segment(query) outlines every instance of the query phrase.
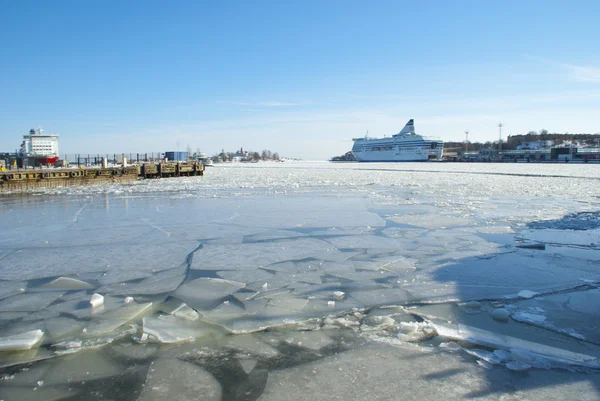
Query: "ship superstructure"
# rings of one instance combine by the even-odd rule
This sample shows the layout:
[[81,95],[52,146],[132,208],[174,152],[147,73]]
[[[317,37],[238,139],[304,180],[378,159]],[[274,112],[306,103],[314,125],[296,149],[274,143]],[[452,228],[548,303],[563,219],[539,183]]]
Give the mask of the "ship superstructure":
[[55,134],[45,134],[42,128],[38,128],[37,130],[31,129],[28,135],[23,135],[23,143],[22,141],[20,152],[23,156],[39,158],[47,158],[47,163],[53,163],[57,161],[59,157],[59,149],[58,145],[59,139],[59,135]]
[[414,122],[412,118],[397,135],[395,134],[390,137],[378,138],[353,138],[354,144],[352,149],[352,153],[359,162],[405,162],[436,160],[442,159],[443,141],[438,138],[432,137],[425,137],[415,133]]

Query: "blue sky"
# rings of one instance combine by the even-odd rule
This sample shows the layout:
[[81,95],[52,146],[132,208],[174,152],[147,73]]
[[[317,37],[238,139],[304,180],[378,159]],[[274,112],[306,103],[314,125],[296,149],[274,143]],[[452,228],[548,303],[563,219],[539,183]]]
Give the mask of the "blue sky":
[[239,148],[276,151],[285,156],[321,161],[351,149],[351,137],[388,135],[398,132],[409,118],[414,118],[418,133],[440,136],[444,140],[463,140],[466,129],[472,141],[497,140],[499,120],[504,124],[503,136],[545,128],[553,132],[600,132],[600,30],[597,23],[600,7],[599,1],[381,1],[377,2],[341,1],[268,2],[60,1],[46,2],[20,0],[0,3],[0,152],[17,149],[23,133],[40,124],[47,132],[61,134],[61,153],[153,152],[190,148],[211,154]]

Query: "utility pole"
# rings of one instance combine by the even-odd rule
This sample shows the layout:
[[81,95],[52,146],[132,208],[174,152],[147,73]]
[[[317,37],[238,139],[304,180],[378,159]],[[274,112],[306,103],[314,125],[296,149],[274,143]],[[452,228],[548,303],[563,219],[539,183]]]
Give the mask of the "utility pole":
[[501,136],[503,124],[501,123],[498,124],[499,130],[499,135],[498,152],[499,152],[498,156],[500,156],[500,153],[502,149],[501,140],[502,142],[502,134]]
[[465,152],[468,152],[468,147],[469,141],[468,139],[469,131],[465,131],[466,137],[466,148]]

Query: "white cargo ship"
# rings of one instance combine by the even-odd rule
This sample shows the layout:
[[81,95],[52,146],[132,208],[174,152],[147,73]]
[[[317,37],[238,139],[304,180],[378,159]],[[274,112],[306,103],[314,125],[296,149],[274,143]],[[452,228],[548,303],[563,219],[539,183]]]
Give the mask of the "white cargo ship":
[[354,144],[352,149],[352,153],[359,162],[409,162],[435,160],[441,160],[443,149],[443,141],[438,138],[432,137],[425,137],[415,133],[413,118],[411,119],[398,134],[382,138],[353,138]]

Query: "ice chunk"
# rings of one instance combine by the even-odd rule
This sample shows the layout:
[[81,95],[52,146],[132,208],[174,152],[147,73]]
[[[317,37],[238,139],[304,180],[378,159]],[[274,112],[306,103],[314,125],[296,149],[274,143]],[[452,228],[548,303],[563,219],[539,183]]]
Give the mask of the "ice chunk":
[[207,278],[200,278],[185,283],[176,290],[174,295],[195,309],[209,309],[217,305],[227,297],[240,289],[245,287],[244,283],[221,279]]
[[501,363],[503,361],[493,352],[492,352],[476,348],[462,348],[465,352],[478,358],[490,364],[496,365]]
[[554,367],[579,366],[594,368],[600,368],[600,363],[596,357],[557,348],[529,341],[460,324],[451,324],[436,322],[433,325],[438,334],[443,337],[489,347],[509,351],[514,354],[515,350],[522,350],[542,360],[548,361]]
[[5,337],[0,337],[0,351],[15,351],[28,350],[38,346],[44,336],[44,332],[41,330],[34,330],[27,332],[13,335]]
[[143,333],[147,334],[162,343],[176,343],[192,341],[200,337],[220,335],[224,332],[215,326],[199,321],[192,322],[172,316],[160,316],[158,317],[147,317],[143,318]]
[[227,336],[225,344],[223,345],[225,348],[229,348],[256,356],[269,358],[274,357],[279,355],[279,351],[262,340],[262,336],[259,334],[245,334],[243,335],[239,335]]
[[91,298],[90,301],[91,306],[94,308],[98,307],[104,303],[104,296],[101,295],[97,293],[94,293]]
[[112,332],[130,321],[140,317],[152,307],[152,303],[146,303],[144,304],[129,304],[100,315],[97,319],[93,319],[91,323],[86,328],[86,336],[90,337],[104,335]]
[[195,401],[200,398],[207,401],[220,401],[222,394],[220,384],[210,373],[198,366],[175,359],[159,359],[151,363],[148,372],[145,383],[139,396],[138,401],[159,401],[170,400]]
[[123,306],[122,299],[108,296],[104,296],[104,303],[100,306],[96,308],[91,307],[90,303],[90,299],[87,294],[85,294],[78,298],[74,298],[64,302],[54,304],[49,306],[48,309],[53,312],[63,314],[67,314],[80,319],[87,318],[101,314],[113,309],[118,308]]
[[72,278],[66,277],[59,277],[52,281],[41,286],[41,288],[59,290],[79,290],[90,289],[94,287],[87,282]]
[[496,308],[498,309],[494,309],[491,313],[492,318],[498,321],[507,322],[510,316],[509,312],[504,308]]
[[48,333],[53,340],[54,341],[58,341],[64,337],[70,334],[77,332],[81,332],[86,323],[73,319],[66,317],[55,317],[55,318],[44,320],[45,327]]
[[522,362],[516,361],[510,361],[512,362],[508,362],[505,366],[509,369],[515,371],[523,371],[527,370],[531,368],[531,365],[526,364]]
[[533,297],[539,294],[539,293],[533,291],[527,290],[522,290],[516,295],[519,297],[528,299]]
[[242,368],[246,374],[249,374],[256,366],[258,361],[254,359],[240,359],[239,362],[242,367]]
[[397,337],[403,341],[410,342],[418,342],[431,337],[435,336],[435,329],[432,325],[427,322],[407,322],[403,321],[399,323],[399,327],[400,331]]
[[395,327],[396,321],[392,317],[388,316],[371,316],[369,315],[363,319],[362,324],[360,328],[361,331],[377,331],[384,330]]
[[181,318],[192,321],[196,320],[200,317],[199,316],[198,312],[193,309],[186,304],[185,303],[181,303],[181,305],[171,312],[172,315]]

